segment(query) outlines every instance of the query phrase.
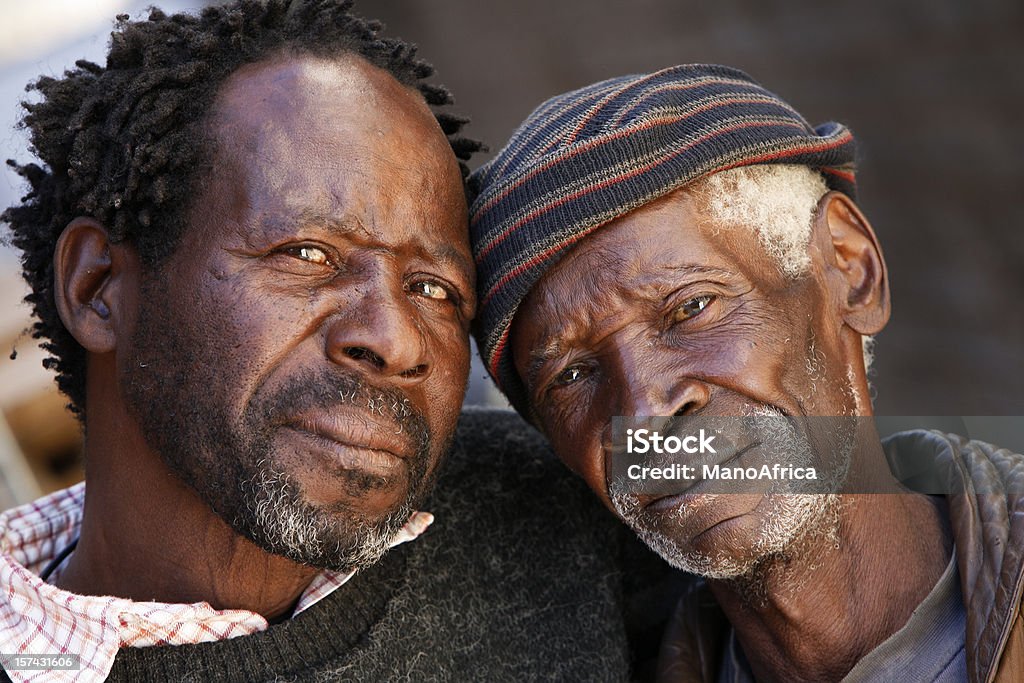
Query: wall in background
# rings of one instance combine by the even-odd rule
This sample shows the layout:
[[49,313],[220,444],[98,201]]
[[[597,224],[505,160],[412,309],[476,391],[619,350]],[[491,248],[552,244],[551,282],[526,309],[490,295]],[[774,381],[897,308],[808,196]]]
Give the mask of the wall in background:
[[645,72],[685,62],[717,62],[741,68],[789,101],[813,123],[837,119],[852,127],[860,142],[860,203],[880,237],[889,266],[894,317],[879,338],[875,378],[878,411],[889,414],[1024,414],[1024,135],[1019,134],[1024,100],[1024,5],[1016,1],[916,0],[885,2],[790,0],[635,0],[628,2],[581,0],[489,2],[474,0],[365,0],[356,6],[364,15],[384,19],[391,33],[420,44],[422,55],[438,67],[438,79],[454,90],[460,110],[475,119],[470,132],[497,150],[531,109],[552,95],[616,75]]

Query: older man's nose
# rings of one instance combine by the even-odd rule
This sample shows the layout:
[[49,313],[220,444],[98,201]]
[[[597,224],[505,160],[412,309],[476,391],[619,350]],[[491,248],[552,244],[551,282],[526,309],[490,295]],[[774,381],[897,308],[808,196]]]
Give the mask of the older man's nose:
[[401,383],[415,383],[427,378],[433,366],[431,351],[419,327],[413,305],[403,299],[394,302],[366,296],[359,305],[349,308],[329,322],[327,331],[326,354],[332,362],[367,374],[390,378]]
[[626,387],[622,394],[622,400],[619,406],[622,416],[664,416],[687,415],[697,412],[707,404],[710,398],[710,387],[702,381],[687,377],[677,378],[664,377],[645,380],[637,378]]
[[619,399],[616,414],[624,416],[670,416],[691,414],[703,408],[710,399],[711,390],[708,384],[680,371],[667,366],[666,358],[654,351],[655,347],[641,338],[622,336],[617,342],[614,352],[608,359]]

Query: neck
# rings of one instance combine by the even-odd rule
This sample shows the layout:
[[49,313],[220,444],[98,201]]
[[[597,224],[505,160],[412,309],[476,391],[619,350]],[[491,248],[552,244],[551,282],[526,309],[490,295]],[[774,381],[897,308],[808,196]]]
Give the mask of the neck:
[[916,494],[859,494],[842,496],[838,546],[823,550],[799,549],[784,560],[772,561],[748,581],[710,581],[711,589],[729,619],[758,681],[840,680],[862,658],[901,627],[936,584],[948,562],[952,550],[944,514],[932,500]]
[[134,600],[179,603],[206,602],[216,609],[241,609],[255,612],[270,620],[287,617],[317,570],[266,552],[236,533],[148,448],[141,436],[123,428],[113,430],[89,421],[85,450],[88,478],[80,542],[56,582],[60,588],[84,595],[112,595]]

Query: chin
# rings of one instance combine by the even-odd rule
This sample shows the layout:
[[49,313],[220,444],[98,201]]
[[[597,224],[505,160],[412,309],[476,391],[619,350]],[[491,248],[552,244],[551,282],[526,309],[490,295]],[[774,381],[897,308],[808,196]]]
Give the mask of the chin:
[[244,482],[241,508],[225,517],[236,531],[267,552],[285,557],[299,563],[319,568],[346,571],[358,570],[377,562],[390,547],[392,540],[415,510],[405,482],[399,487],[361,491],[357,496],[345,491],[335,494],[324,503],[320,497],[311,498],[303,493],[300,483],[294,478],[280,471],[263,471],[251,481]]
[[806,552],[816,552],[837,545],[839,497],[833,494],[774,494],[764,496],[754,510],[734,516],[718,513],[723,519],[695,532],[689,529],[685,507],[681,506],[665,514],[653,514],[620,498],[613,498],[613,503],[620,516],[648,546],[673,567],[710,579],[729,580],[751,576],[774,558],[791,557]]
[[295,477],[303,506],[320,511],[323,515],[341,519],[354,518],[371,521],[388,516],[400,507],[414,498],[410,490],[408,479],[404,476],[383,480],[358,472],[344,471],[309,477],[312,481],[308,483],[298,476]]

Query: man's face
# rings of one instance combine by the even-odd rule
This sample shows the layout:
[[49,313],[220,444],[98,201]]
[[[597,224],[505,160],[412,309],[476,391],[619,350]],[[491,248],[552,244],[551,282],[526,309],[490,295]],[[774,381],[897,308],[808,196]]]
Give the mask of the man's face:
[[[823,254],[830,241],[811,238],[811,272],[796,280],[786,277],[765,250],[753,228],[716,225],[685,189],[648,205],[597,230],[580,243],[536,284],[516,315],[510,335],[515,364],[539,423],[560,456],[613,509],[662,555],[675,565],[718,578],[747,574],[769,555],[777,554],[828,516],[836,499],[831,496],[778,494],[770,490],[722,495],[693,493],[671,496],[634,495],[610,485],[613,416],[748,416],[777,430],[781,417],[854,414],[855,400],[849,383],[837,300],[829,292]],[[761,440],[785,452],[793,465],[813,465],[817,455],[811,439],[794,429]]]
[[130,350],[118,357],[120,384],[150,446],[230,524],[266,550],[317,566],[350,570],[376,561],[422,497],[452,438],[468,373],[468,323],[474,313],[473,282],[461,173],[443,133],[419,96],[356,57],[333,61],[289,56],[242,68],[229,79],[219,94],[210,127],[218,149],[192,207],[190,226],[176,252],[144,281]]

